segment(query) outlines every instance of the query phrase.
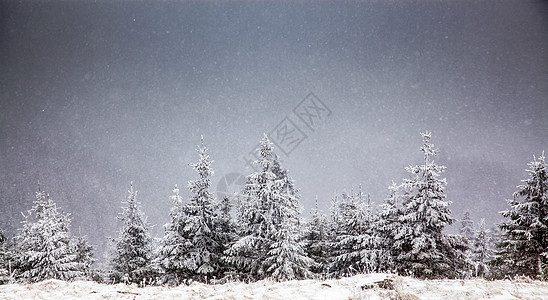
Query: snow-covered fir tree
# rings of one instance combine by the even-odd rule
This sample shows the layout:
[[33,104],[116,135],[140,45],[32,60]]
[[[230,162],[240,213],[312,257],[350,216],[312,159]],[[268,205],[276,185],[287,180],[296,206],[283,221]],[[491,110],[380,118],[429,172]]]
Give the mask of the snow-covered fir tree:
[[318,200],[316,196],[315,206],[311,220],[308,225],[305,238],[306,242],[306,246],[305,248],[307,256],[311,258],[314,262],[310,267],[310,270],[315,274],[321,277],[325,275],[327,271],[328,261],[330,251],[329,238],[329,224],[327,218],[318,208]]
[[0,284],[5,284],[10,282],[10,272],[12,261],[11,249],[10,249],[8,244],[8,240],[1,227],[0,230]]
[[374,227],[374,233],[379,240],[379,271],[384,272],[392,272],[395,268],[393,247],[395,239],[395,233],[399,232],[401,224],[400,224],[399,219],[401,215],[401,205],[398,194],[400,186],[393,182],[389,189],[390,193],[380,206],[380,211]]
[[470,211],[465,211],[462,219],[461,220],[461,226],[459,230],[459,233],[463,236],[469,241],[472,242],[474,238],[474,234],[475,232],[474,227],[474,223],[471,218],[470,213]]
[[271,144],[266,134],[259,144],[257,163],[261,170],[248,176],[246,184],[243,188],[240,199],[239,216],[240,227],[239,238],[227,251],[227,261],[238,271],[241,276],[253,280],[271,278],[278,281],[307,278],[311,276],[309,269],[312,260],[306,256],[302,239],[301,218],[301,210],[296,196],[291,193],[285,188],[288,181],[287,177],[279,180],[272,170],[274,159]]
[[502,267],[507,275],[523,275],[548,280],[548,178],[544,152],[539,158],[532,161],[527,170],[529,178],[522,181],[523,183],[514,194],[514,199],[508,200],[510,208],[500,213],[508,220],[499,225],[503,233],[500,242],[497,246],[496,258],[494,262],[495,266]]
[[7,255],[4,253],[8,252],[5,250],[6,246],[6,241],[7,239],[1,227],[0,229],[0,284],[4,284],[8,282],[8,278],[9,278],[8,272],[5,266],[5,258],[3,258]]
[[334,246],[336,244],[338,236],[344,234],[343,227],[344,229],[344,219],[341,210],[343,206],[342,201],[337,192],[335,190],[331,199],[329,210],[329,219],[327,223],[327,240],[326,244],[327,246],[326,251],[324,254],[327,259],[327,264],[322,268],[326,269],[326,275],[329,276],[333,274],[337,270],[332,270],[332,263],[333,259],[336,255],[336,250]]
[[506,267],[497,260],[498,257],[497,254],[499,250],[498,245],[502,240],[503,232],[499,226],[501,224],[495,224],[489,228],[491,244],[492,254],[491,260],[488,263],[489,272],[488,279],[498,279],[505,278],[506,274],[504,274]]
[[340,210],[342,204],[336,191],[335,190],[333,196],[331,199],[329,211],[329,216],[330,216],[328,224],[328,235],[330,239],[334,237],[338,234],[338,230],[343,227],[342,224],[342,218]]
[[200,157],[198,163],[190,164],[198,174],[199,178],[196,180],[189,181],[188,186],[192,195],[191,199],[182,206],[183,215],[180,233],[184,242],[187,246],[183,255],[182,265],[188,278],[202,282],[206,282],[210,279],[221,277],[221,260],[223,234],[217,230],[217,223],[216,204],[210,189],[212,172],[211,165],[212,161],[207,153],[207,148],[203,145],[203,136],[201,142],[197,150]]
[[491,239],[490,230],[486,226],[485,221],[486,220],[482,218],[475,233],[473,241],[472,252],[472,258],[474,266],[474,276],[479,277],[486,277],[489,273],[489,266],[488,264],[492,258],[492,254],[493,250],[491,244]]
[[281,218],[280,227],[273,237],[275,241],[272,245],[265,263],[268,267],[267,272],[275,280],[280,281],[306,278],[311,277],[310,267],[313,263],[312,259],[308,258],[304,250],[306,243],[303,237],[304,233],[303,227],[304,223],[301,214],[302,209],[299,202],[300,196],[299,191],[296,187],[293,180],[289,175],[287,170],[281,166],[278,156],[272,151],[272,172],[275,176],[275,181],[283,183],[279,187],[282,197],[282,201],[277,209]]
[[424,155],[424,164],[407,167],[406,170],[411,174],[410,178],[404,179],[401,187],[406,190],[402,196],[402,210],[399,219],[401,226],[395,236],[394,246],[396,269],[400,275],[410,275],[422,278],[451,278],[460,277],[466,264],[464,253],[467,247],[464,239],[459,236],[444,235],[443,229],[454,222],[448,207],[450,202],[446,200],[445,188],[446,180],[438,178],[446,167],[436,164],[433,158],[439,152],[430,141],[432,133],[422,133],[423,143],[421,150]]
[[339,228],[335,237],[332,243],[332,256],[330,260],[330,275],[337,277],[344,276],[351,276],[360,273],[368,273],[376,271],[379,267],[379,260],[381,251],[379,249],[379,238],[375,235],[373,225],[375,221],[372,214],[371,205],[369,198],[365,199],[360,186],[358,193],[354,195],[353,188],[350,194],[343,193],[341,204],[339,206],[340,211]]
[[468,268],[465,278],[471,277],[471,276],[476,273],[473,262],[474,258],[473,249],[474,251],[475,234],[474,223],[470,215],[470,211],[465,211],[462,219],[461,220],[461,226],[459,230],[459,234],[464,238],[469,248],[465,252],[465,256],[468,261]]
[[189,245],[182,235],[184,223],[183,222],[184,215],[182,207],[183,207],[183,200],[177,185],[176,184],[169,199],[173,200],[173,205],[170,211],[170,222],[164,225],[165,232],[161,242],[159,253],[156,261],[163,273],[163,281],[172,285],[179,285],[187,276],[183,261],[185,260],[184,256],[188,249]]
[[17,266],[20,278],[28,282],[35,282],[48,279],[70,280],[84,277],[89,268],[90,264],[80,261],[78,255],[77,242],[70,232],[70,222],[69,215],[59,210],[56,205],[46,193],[38,189],[33,207],[28,211],[19,234],[16,237],[18,248],[18,261]]
[[234,273],[234,271],[229,264],[226,263],[225,254],[224,254],[233,244],[236,240],[238,231],[237,226],[232,216],[231,198],[227,195],[218,203],[219,212],[217,217],[216,226],[216,232],[218,232],[220,240],[219,242],[220,246],[220,266],[221,268],[219,273],[225,275]]
[[93,257],[94,247],[89,244],[87,240],[83,236],[78,236],[72,240],[73,243],[76,249],[76,261],[81,267],[86,278],[91,278],[92,276],[91,271],[91,267],[95,260]]
[[[284,217],[276,230],[272,236],[273,242],[270,246],[270,251],[268,251],[264,264],[268,277],[277,281],[282,281],[298,279],[310,278],[312,275],[309,269],[313,262],[310,258],[306,256],[304,249],[304,244],[298,231],[299,224],[292,218]],[[289,211],[288,215],[293,213]]]
[[125,207],[119,217],[123,224],[115,241],[115,251],[111,263],[113,267],[113,271],[111,279],[116,282],[147,284],[151,281],[155,274],[154,268],[151,263],[153,258],[152,239],[149,234],[149,230],[144,213],[140,210],[140,204],[137,200],[137,192],[133,190],[133,183],[131,183],[128,198]]
[[7,240],[7,238],[2,228],[0,226],[0,245],[4,245],[4,244]]
[[232,216],[232,208],[231,199],[229,195],[225,195],[219,203],[219,212],[217,226],[218,230],[223,231],[223,240],[222,244],[225,246],[230,244],[236,240],[237,234],[237,227],[235,222]]

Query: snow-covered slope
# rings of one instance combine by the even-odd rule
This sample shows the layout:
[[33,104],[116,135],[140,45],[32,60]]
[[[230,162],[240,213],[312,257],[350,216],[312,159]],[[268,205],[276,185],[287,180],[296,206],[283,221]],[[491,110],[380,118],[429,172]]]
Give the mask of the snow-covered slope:
[[[56,280],[50,280],[28,285],[13,284],[0,286],[0,299],[144,299],[288,299],[292,300],[303,299],[456,299],[548,299],[548,283],[544,282],[520,280],[512,281],[458,280],[430,280],[426,281],[405,277],[394,276],[386,274],[369,274],[356,276],[339,280],[309,280],[293,281],[278,283],[265,280],[250,284],[238,283],[231,283],[220,285],[208,285],[196,283],[189,286],[169,287],[153,287],[139,288],[134,285],[130,286],[121,284],[115,285],[108,285],[85,281],[67,282]],[[386,284],[377,284],[387,278]]]

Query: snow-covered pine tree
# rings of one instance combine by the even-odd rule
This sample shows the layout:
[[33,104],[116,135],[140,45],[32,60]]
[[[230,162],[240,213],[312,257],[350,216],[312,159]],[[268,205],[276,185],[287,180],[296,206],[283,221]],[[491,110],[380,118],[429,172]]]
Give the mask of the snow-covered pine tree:
[[28,282],[36,282],[48,279],[54,279],[69,280],[83,277],[89,268],[89,265],[83,263],[78,260],[78,256],[76,244],[70,232],[70,222],[69,215],[59,210],[49,196],[49,195],[39,189],[33,206],[28,212],[23,222],[23,226],[16,238],[17,244],[19,248],[18,269],[20,277]]
[[373,225],[375,222],[371,209],[371,204],[369,198],[365,199],[360,186],[358,194],[354,194],[353,188],[350,195],[344,194],[340,214],[342,217],[341,223],[342,227],[338,230],[339,234],[335,238],[333,245],[333,255],[331,258],[330,271],[332,275],[336,277],[345,276],[351,276],[360,273],[368,273],[376,271],[379,266],[380,253],[378,236],[374,235],[374,229]]
[[133,190],[133,183],[131,183],[127,202],[122,202],[128,206],[122,207],[123,211],[118,218],[124,223],[120,230],[118,237],[115,241],[115,251],[111,263],[113,267],[113,271],[111,280],[118,282],[145,284],[149,283],[154,275],[154,270],[152,264],[152,238],[150,237],[149,230],[144,213],[140,210],[140,203],[136,200],[137,192]]
[[[309,269],[313,262],[310,258],[306,256],[304,249],[305,243],[301,240],[301,236],[298,230],[299,223],[293,218],[285,216],[272,237],[274,238],[264,263],[268,277],[277,281],[284,281],[289,280],[311,278],[312,274]],[[294,213],[289,211],[288,215]]]
[[183,200],[179,193],[180,191],[176,184],[170,197],[173,202],[173,205],[170,211],[170,223],[164,224],[165,232],[163,238],[162,237],[159,253],[156,262],[162,270],[163,276],[163,280],[162,281],[171,285],[177,285],[182,283],[183,279],[187,278],[186,269],[184,266],[184,257],[188,249],[189,245],[182,235],[184,223],[183,221],[184,215],[182,207],[183,207]]
[[499,245],[502,240],[503,232],[500,227],[500,224],[496,224],[489,228],[491,238],[492,257],[488,264],[489,270],[489,274],[488,279],[504,279],[507,275],[506,266],[502,262],[498,254],[501,249],[497,249]]
[[334,238],[339,234],[339,229],[343,228],[342,221],[343,220],[340,209],[342,205],[338,195],[335,190],[333,196],[331,199],[329,211],[330,217],[328,224],[328,234],[330,241],[330,243],[334,242]]
[[7,240],[7,238],[2,228],[0,226],[0,245],[4,245],[4,244]]
[[223,240],[222,245],[225,246],[229,245],[234,242],[237,236],[236,225],[232,216],[232,210],[231,199],[229,195],[225,195],[218,205],[219,207],[219,212],[217,225],[219,230],[223,232]]
[[444,235],[443,229],[454,222],[448,207],[450,202],[446,200],[445,188],[446,180],[438,178],[446,166],[438,165],[432,160],[439,150],[430,142],[431,132],[421,133],[423,140],[421,150],[424,155],[424,164],[420,165],[407,167],[406,170],[411,174],[410,178],[404,179],[402,186],[406,191],[402,196],[403,202],[402,213],[399,218],[401,226],[395,236],[394,244],[396,265],[398,273],[423,278],[453,278],[461,276],[463,268],[466,264],[464,253],[466,246],[464,239],[454,236]]
[[474,269],[473,271],[474,265],[473,261],[475,256],[473,255],[474,249],[473,250],[475,239],[475,234],[474,223],[471,218],[469,210],[465,211],[462,219],[461,220],[461,226],[459,230],[459,234],[464,238],[468,246],[468,250],[465,251],[465,255],[468,261],[469,261],[468,266],[469,270],[467,270],[466,279],[476,273]]
[[10,251],[7,238],[1,227],[0,230],[0,285],[8,283],[10,280],[10,273],[9,268],[10,270],[11,258]]
[[482,218],[475,233],[474,240],[473,238],[472,257],[475,271],[473,276],[480,277],[486,277],[489,273],[489,268],[488,263],[492,258],[492,252],[490,230],[486,226],[484,217]]
[[470,211],[465,211],[463,217],[461,221],[461,228],[459,229],[459,233],[463,236],[469,241],[472,242],[474,239],[474,234],[475,232],[474,227],[474,223],[471,218],[470,215]]
[[219,212],[217,217],[216,226],[216,230],[220,235],[220,239],[219,243],[221,252],[220,253],[220,273],[226,276],[234,273],[234,271],[229,264],[226,263],[225,254],[224,254],[233,244],[237,238],[237,227],[232,216],[231,211],[231,199],[227,194],[218,204],[218,208]]
[[91,267],[95,260],[93,257],[94,249],[83,236],[79,236],[72,239],[73,244],[76,249],[76,262],[79,264],[85,278],[91,278],[92,276],[91,271]]
[[15,243],[17,242],[16,237],[10,239],[6,234],[5,239],[3,243],[0,243],[0,269],[4,269],[7,273],[5,273],[7,277],[5,277],[1,280],[5,283],[14,283],[21,278],[20,274],[22,273],[20,257],[22,257],[20,247]]
[[381,209],[374,227],[374,234],[379,238],[379,271],[384,272],[390,272],[395,269],[393,245],[395,240],[395,235],[400,229],[400,224],[399,220],[401,213],[401,204],[399,201],[399,197],[398,192],[400,187],[393,181],[391,186],[389,186],[390,195],[386,198],[380,206]]
[[[329,225],[330,249],[331,253],[328,257],[334,257],[334,246],[336,243],[336,238],[341,235],[346,234],[346,225],[349,215],[352,215],[348,212],[355,210],[355,205],[351,196],[349,196],[353,194],[353,189],[350,195],[343,191],[340,198],[338,194],[335,190],[331,200],[330,207],[330,220]],[[334,272],[334,270],[331,270],[330,273]],[[331,266],[328,267],[331,269]]]
[[287,169],[282,167],[276,154],[272,151],[272,171],[275,176],[275,181],[283,184],[279,187],[282,197],[277,209],[281,218],[280,227],[275,233],[274,240],[265,263],[268,267],[267,272],[272,279],[279,281],[308,278],[313,274],[309,270],[314,261],[306,255],[304,249],[306,242],[304,239],[303,220],[301,216],[302,209],[299,202],[300,195],[298,190],[295,186],[294,181],[289,175]]
[[333,269],[333,258],[336,254],[336,250],[335,245],[337,242],[337,236],[344,234],[344,219],[342,214],[342,210],[343,204],[341,199],[335,190],[331,199],[329,211],[329,219],[327,223],[327,240],[326,247],[327,245],[326,253],[324,254],[327,258],[327,263],[324,267],[326,270],[326,275],[330,276],[337,273],[339,271]]
[[[548,178],[544,152],[538,159],[534,158],[527,170],[529,178],[522,181],[523,183],[514,194],[514,199],[506,201],[511,207],[500,213],[509,220],[499,225],[503,232],[502,239],[498,244],[494,264],[505,268],[508,275],[523,275],[548,280]],[[520,201],[516,198],[524,198]]]
[[198,174],[200,179],[189,181],[188,187],[193,195],[188,203],[183,204],[182,209],[183,214],[181,235],[185,244],[187,245],[183,258],[182,264],[187,274],[188,278],[202,282],[206,282],[211,279],[220,277],[222,248],[223,234],[217,231],[217,224],[216,203],[210,190],[211,180],[210,178],[213,173],[211,166],[212,161],[207,153],[207,148],[203,145],[203,136],[197,150],[200,157],[199,162],[191,165]]
[[9,280],[8,272],[6,268],[5,267],[5,261],[6,252],[5,247],[6,249],[5,243],[7,239],[1,227],[0,229],[0,284],[4,284],[8,282]]
[[326,217],[318,208],[318,200],[316,196],[315,207],[312,216],[312,218],[308,226],[305,238],[306,242],[305,250],[308,257],[309,257],[315,262],[310,266],[310,270],[320,278],[326,275],[327,271],[328,259],[330,251],[329,240],[329,225]]
[[343,191],[340,198],[335,194],[332,199],[331,206],[331,216],[332,220],[330,233],[328,262],[327,266],[328,272],[327,276],[338,278],[342,276],[349,276],[353,273],[348,270],[344,262],[340,261],[340,255],[349,252],[352,245],[343,244],[341,241],[351,234],[352,234],[360,229],[349,231],[349,224],[355,214],[357,208],[355,203],[353,187],[352,186],[350,193]]
[[340,197],[335,192],[331,202],[331,217],[329,245],[328,264],[327,262],[328,277],[333,277],[338,278],[347,275],[352,274],[346,270],[345,265],[337,260],[340,255],[349,251],[347,245],[341,243],[341,239],[350,235],[348,225],[353,216],[357,208],[355,203],[353,187],[352,186],[350,193],[343,191]]
[[305,255],[303,241],[301,241],[301,212],[297,197],[284,189],[288,179],[278,179],[272,170],[274,159],[271,144],[266,134],[259,144],[256,164],[260,166],[260,171],[249,175],[240,198],[239,219],[240,231],[238,240],[227,251],[227,261],[236,268],[241,276],[253,280],[268,278],[280,281],[310,277],[311,273],[308,269],[312,260]]

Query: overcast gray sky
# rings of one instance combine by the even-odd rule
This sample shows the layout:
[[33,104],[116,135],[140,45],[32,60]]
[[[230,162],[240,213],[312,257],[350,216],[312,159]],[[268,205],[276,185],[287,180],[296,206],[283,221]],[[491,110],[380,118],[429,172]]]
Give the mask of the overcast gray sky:
[[[499,211],[506,208],[506,202],[525,175],[526,164],[548,147],[548,6],[546,1],[450,1],[278,2],[258,3],[252,1],[143,3],[125,2],[37,2],[1,1],[0,18],[0,225],[12,234],[22,219],[20,212],[29,209],[39,181],[61,208],[72,213],[73,227],[102,249],[107,236],[116,236],[116,217],[131,180],[157,237],[162,234],[162,225],[168,221],[171,202],[168,198],[173,184],[183,185],[197,176],[188,165],[199,159],[195,149],[202,133],[214,163],[214,186],[226,173],[250,174],[243,160],[263,135],[284,124],[298,127],[301,140],[297,147],[274,147],[302,193],[302,200],[308,215],[317,194],[321,208],[327,209],[334,191],[344,191],[360,184],[378,205],[387,194],[391,180],[402,181],[405,166],[422,162],[420,131],[433,131],[432,141],[442,150],[437,161],[447,166],[447,193],[456,219],[469,207],[476,222],[483,216],[491,223],[500,221]],[[327,113],[311,127],[297,117],[312,92]]]

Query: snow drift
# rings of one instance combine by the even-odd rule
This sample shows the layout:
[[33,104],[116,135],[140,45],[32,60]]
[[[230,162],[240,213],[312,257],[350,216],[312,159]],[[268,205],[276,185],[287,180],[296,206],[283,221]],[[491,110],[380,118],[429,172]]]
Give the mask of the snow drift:
[[461,299],[548,299],[548,282],[521,280],[488,281],[479,279],[469,280],[422,280],[385,274],[368,274],[355,276],[338,280],[298,280],[283,282],[276,282],[265,280],[249,284],[237,282],[220,285],[209,285],[197,283],[175,287],[158,287],[152,286],[144,288],[126,284],[108,285],[85,281],[68,282],[57,280],[48,280],[32,284],[10,284],[0,286],[0,299],[66,299],[70,298],[87,299],[289,299],[293,300],[302,299]]

